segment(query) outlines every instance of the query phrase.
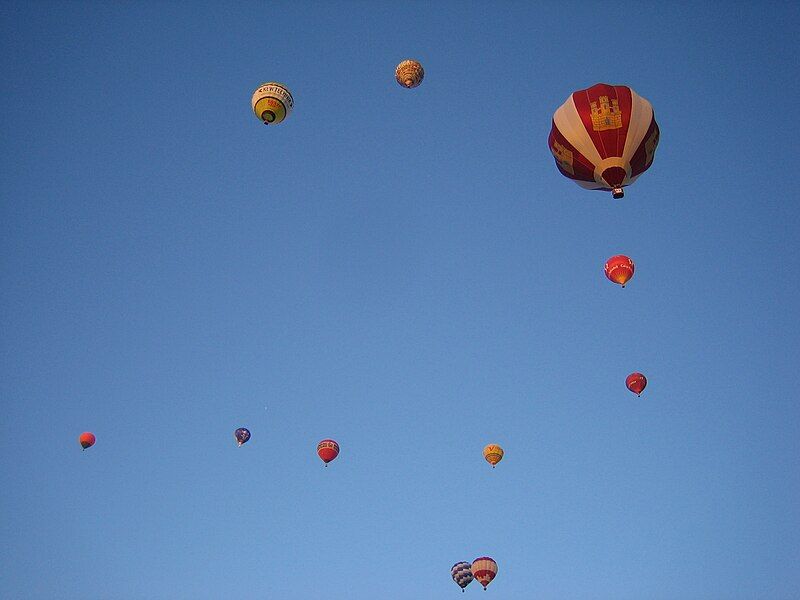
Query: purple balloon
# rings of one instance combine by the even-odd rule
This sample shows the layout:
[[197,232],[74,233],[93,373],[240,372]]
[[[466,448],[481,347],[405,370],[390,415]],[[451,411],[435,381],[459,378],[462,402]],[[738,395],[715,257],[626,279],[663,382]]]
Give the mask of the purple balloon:
[[234,435],[237,441],[238,446],[240,447],[250,439],[251,435],[248,429],[244,428],[240,428],[235,431]]

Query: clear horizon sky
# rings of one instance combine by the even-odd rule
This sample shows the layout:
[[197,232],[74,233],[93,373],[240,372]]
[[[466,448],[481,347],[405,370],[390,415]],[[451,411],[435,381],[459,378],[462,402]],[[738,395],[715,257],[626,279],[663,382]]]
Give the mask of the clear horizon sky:
[[[800,213],[794,164],[799,140],[798,3],[380,2],[8,2],[0,4],[3,133],[0,137],[0,398],[0,597],[14,600],[271,598],[283,600],[596,599],[790,599],[800,597],[800,416],[796,379],[800,360]],[[585,191],[559,174],[546,144],[553,113],[571,92],[600,82],[628,85],[652,103],[662,136],[653,166],[616,202],[608,193]],[[249,108],[251,92],[265,81],[283,82],[294,94],[295,111],[278,127],[261,126]],[[486,555],[498,561],[498,576],[485,593],[474,581],[462,596],[450,576],[450,565]],[[625,290],[605,280],[603,262],[619,252],[633,257],[637,272]],[[421,87],[407,91],[394,82],[394,67],[406,57],[421,60],[426,75]],[[318,441],[336,438],[342,453],[327,469],[315,454]],[[626,375],[644,372],[650,383],[640,399],[625,389]],[[506,456],[493,471],[480,454],[487,443],[500,443]],[[97,445],[82,453],[77,436],[88,429],[97,435]],[[232,433],[249,427],[253,439],[238,449]]]

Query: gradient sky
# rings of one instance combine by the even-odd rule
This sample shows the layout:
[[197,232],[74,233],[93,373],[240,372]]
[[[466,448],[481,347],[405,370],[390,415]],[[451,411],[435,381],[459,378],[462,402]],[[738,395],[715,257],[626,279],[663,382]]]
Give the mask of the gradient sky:
[[[800,351],[800,208],[796,189],[800,102],[797,66],[798,3],[393,3],[5,2],[0,5],[0,110],[1,275],[0,597],[12,599],[195,599],[248,598],[352,600],[461,598],[448,572],[454,562],[492,555],[500,570],[485,599],[787,599],[800,597],[800,431],[797,380]],[[581,189],[558,173],[546,144],[553,112],[572,92],[599,82],[629,85],[652,103],[663,134],[654,164],[620,200]],[[296,108],[283,125],[264,128],[249,111],[252,90],[271,79],[288,85]],[[603,263],[617,252],[633,257],[637,274],[624,290],[604,279]],[[425,64],[422,87],[408,91],[394,83],[394,66],[409,56]],[[327,436],[340,441],[341,456],[326,469],[315,454],[316,443]],[[625,376],[638,369],[650,380],[641,400],[625,390]],[[493,471],[480,454],[489,442],[502,444],[507,456]],[[82,453],[76,438],[85,429],[97,434],[97,445]],[[237,449],[232,432],[245,425],[252,441]],[[464,598],[485,594],[474,582]]]

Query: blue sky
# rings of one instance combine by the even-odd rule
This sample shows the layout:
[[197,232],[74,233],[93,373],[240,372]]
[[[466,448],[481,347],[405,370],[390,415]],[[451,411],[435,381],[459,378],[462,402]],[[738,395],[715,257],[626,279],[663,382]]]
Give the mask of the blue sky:
[[[500,566],[486,598],[795,598],[800,596],[800,417],[796,381],[800,341],[800,211],[795,190],[799,87],[796,74],[800,12],[796,4],[532,3],[36,3],[5,2],[0,8],[1,100],[0,328],[1,332],[0,597],[19,599],[117,598],[441,599],[460,593],[448,574],[451,564],[489,554]],[[599,82],[629,85],[653,104],[662,135],[654,164],[619,201],[580,188],[558,174],[546,144],[552,113],[571,92]],[[293,91],[296,109],[282,125],[266,129],[249,112],[252,89],[274,79]],[[637,274],[624,290],[604,279],[603,263],[618,252],[633,257]],[[426,80],[411,92],[394,83],[394,66],[409,56],[424,63]],[[325,470],[314,450],[326,436],[339,440],[342,454]],[[641,400],[624,389],[625,375],[638,369],[650,380]],[[503,445],[506,458],[492,471],[480,455],[487,442]],[[96,446],[82,453],[76,439],[86,429],[97,434]],[[238,450],[232,432],[243,425],[254,437]]]

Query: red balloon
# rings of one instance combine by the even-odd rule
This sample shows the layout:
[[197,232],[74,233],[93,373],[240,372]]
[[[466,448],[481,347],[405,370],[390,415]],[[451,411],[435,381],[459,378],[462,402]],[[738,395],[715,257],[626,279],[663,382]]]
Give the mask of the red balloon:
[[83,432],[79,437],[79,442],[83,449],[89,448],[95,444],[96,439],[94,434],[90,432]]
[[624,255],[615,255],[606,262],[604,269],[606,276],[609,280],[624,287],[627,282],[632,278],[635,268],[633,261],[628,257]]
[[636,393],[639,397],[645,388],[647,384],[647,379],[643,374],[638,372],[634,372],[629,375],[626,379],[626,386],[631,392]]
[[337,442],[331,439],[325,439],[318,444],[317,451],[319,456],[326,464],[326,465],[337,457],[339,453],[339,446]]

